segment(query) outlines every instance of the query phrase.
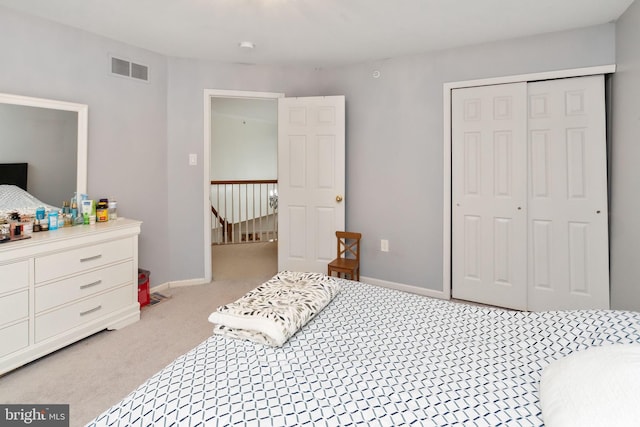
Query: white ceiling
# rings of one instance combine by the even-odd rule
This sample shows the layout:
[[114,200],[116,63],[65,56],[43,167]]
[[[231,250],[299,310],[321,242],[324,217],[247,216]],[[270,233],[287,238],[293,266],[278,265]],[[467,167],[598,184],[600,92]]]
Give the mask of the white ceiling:
[[[589,26],[615,21],[634,0],[0,0],[0,4],[173,57],[199,58],[228,62],[287,65],[292,64],[321,67],[341,65],[505,39]],[[249,52],[237,46],[242,41],[252,41],[256,47]]]

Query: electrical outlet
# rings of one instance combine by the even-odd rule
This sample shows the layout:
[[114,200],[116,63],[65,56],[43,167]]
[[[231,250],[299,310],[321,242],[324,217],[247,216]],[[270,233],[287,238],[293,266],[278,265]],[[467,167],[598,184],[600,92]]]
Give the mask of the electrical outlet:
[[383,239],[379,242],[381,243],[380,250],[383,252],[389,252],[389,241],[385,239]]

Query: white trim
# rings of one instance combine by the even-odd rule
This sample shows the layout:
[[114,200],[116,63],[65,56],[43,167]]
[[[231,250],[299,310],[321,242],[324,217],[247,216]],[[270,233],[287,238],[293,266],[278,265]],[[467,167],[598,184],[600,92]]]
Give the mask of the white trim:
[[373,285],[382,287],[406,292],[416,294],[423,296],[431,297],[441,299],[449,299],[449,297],[442,292],[442,291],[424,288],[412,285],[408,285],[399,283],[382,280],[363,276],[360,278],[361,282]]
[[165,282],[161,284],[150,287],[150,293],[164,291],[168,290],[172,288],[187,287],[211,283],[203,278],[196,278],[194,279],[188,279],[175,281]]
[[164,283],[154,286],[150,287],[150,294],[156,292],[168,290],[171,286],[170,287],[171,282],[164,282]]
[[[275,99],[284,97],[284,93],[243,91],[235,90],[204,89],[204,127],[203,158],[202,162],[204,174],[204,184],[203,199],[204,221],[204,279],[196,279],[200,283],[190,283],[195,284],[209,283],[212,279],[211,242],[211,222],[210,187],[210,155],[211,133],[211,98],[215,97],[228,98],[263,99]],[[172,286],[179,282],[171,282]],[[179,283],[192,281],[186,280]]]
[[451,298],[451,179],[451,90],[460,88],[544,80],[614,73],[617,69],[615,64],[606,65],[528,74],[454,82],[443,83],[443,147],[444,174],[443,215],[443,296],[446,300]]
[[186,287],[200,285],[207,284],[211,282],[211,280],[207,280],[204,278],[197,278],[195,279],[188,279],[168,282],[167,284],[167,288],[171,288]]
[[78,114],[77,131],[77,162],[76,191],[80,194],[87,194],[87,174],[88,118],[88,105],[62,101],[41,98],[37,98],[10,94],[0,93],[0,103],[51,109],[76,112]]
[[497,77],[482,79],[444,83],[445,89],[447,86],[451,89],[456,88],[482,86],[520,82],[526,82],[584,76],[614,73],[616,68],[615,64],[606,65],[582,68],[562,70],[518,75]]
[[78,104],[78,109],[76,110],[78,114],[77,154],[77,182],[76,186],[79,198],[79,194],[88,194],[87,185],[88,173],[88,105]]

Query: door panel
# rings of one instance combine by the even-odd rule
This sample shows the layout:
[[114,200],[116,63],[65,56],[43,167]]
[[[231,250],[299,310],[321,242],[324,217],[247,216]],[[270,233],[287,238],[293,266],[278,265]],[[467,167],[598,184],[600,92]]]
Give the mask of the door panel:
[[[528,218],[530,233],[533,237],[530,241],[530,279],[535,285],[529,288],[528,303],[530,310],[588,309],[609,308],[607,184],[605,113],[603,75],[595,76],[529,83],[528,89],[529,105],[539,108],[530,112],[528,121],[531,181]],[[546,243],[542,236],[540,224],[544,224]]]
[[288,138],[288,156],[286,156],[286,162],[283,166],[288,173],[289,186],[293,188],[305,188],[306,186],[307,167],[306,160],[307,156],[306,152],[307,144],[305,135],[293,135]]
[[336,196],[344,197],[345,185],[345,96],[331,96],[329,97],[280,98],[278,107],[279,119],[279,135],[278,139],[279,215],[278,270],[326,272],[327,265],[335,256],[335,231],[345,229],[345,203],[336,201]]
[[526,152],[526,83],[512,84],[454,90],[452,94],[452,216],[452,266],[453,296],[457,298],[521,309],[526,308],[526,187]]
[[530,237],[531,241],[533,262],[532,269],[532,281],[529,286],[542,289],[548,289],[551,287],[550,270],[551,259],[553,258],[552,233],[552,222],[545,220],[534,220],[532,223],[532,232]]

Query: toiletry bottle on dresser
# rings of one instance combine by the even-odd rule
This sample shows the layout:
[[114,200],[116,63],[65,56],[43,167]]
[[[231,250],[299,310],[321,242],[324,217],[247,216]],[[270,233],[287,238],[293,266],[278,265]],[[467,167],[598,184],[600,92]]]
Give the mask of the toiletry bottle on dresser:
[[71,215],[70,204],[68,201],[63,201],[63,207],[62,214],[59,218],[59,227],[64,227],[72,225],[71,219]]
[[73,201],[71,205],[71,214],[70,212],[71,218],[71,224],[74,225],[77,223],[78,211],[77,202]]
[[106,199],[100,199],[96,207],[96,221],[99,222],[105,222],[109,220],[108,213],[108,200]]
[[116,220],[117,218],[117,201],[112,197],[110,198],[109,199],[109,207],[108,211],[109,215],[109,220]]
[[48,227],[50,231],[57,230],[58,226],[58,212],[56,211],[50,211],[48,215],[48,218],[49,222]]

